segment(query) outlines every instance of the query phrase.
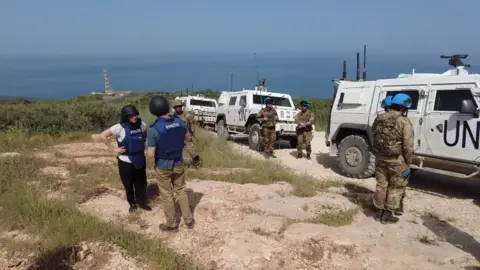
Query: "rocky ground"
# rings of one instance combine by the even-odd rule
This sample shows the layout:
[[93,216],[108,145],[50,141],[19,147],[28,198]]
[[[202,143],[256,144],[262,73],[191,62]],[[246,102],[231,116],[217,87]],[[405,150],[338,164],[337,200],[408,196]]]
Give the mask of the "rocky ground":
[[[296,160],[295,149],[281,148],[276,151],[278,158],[274,160],[298,174],[306,173],[322,181],[335,179],[346,183],[341,187],[333,187],[312,197],[297,197],[292,195],[292,186],[284,181],[269,185],[246,184],[242,185],[205,179],[189,179],[188,186],[189,197],[197,224],[193,230],[189,230],[181,223],[180,231],[174,234],[160,232],[158,225],[164,221],[164,215],[158,202],[158,190],[154,173],[149,172],[149,190],[154,208],[152,212],[140,211],[132,215],[128,213],[128,209],[121,186],[108,183],[95,183],[86,197],[77,204],[79,209],[105,220],[126,225],[129,229],[163,241],[179,252],[190,255],[201,265],[209,269],[476,269],[480,264],[480,228],[478,224],[480,209],[475,200],[479,190],[478,180],[457,180],[426,173],[418,173],[407,193],[405,213],[398,224],[385,225],[375,222],[368,207],[375,185],[375,179],[356,180],[343,177],[337,172],[335,158],[329,157],[322,133],[316,133],[312,144],[315,154],[312,160]],[[74,170],[69,163],[72,158],[79,164],[106,168],[115,166],[115,158],[110,155],[102,144],[88,143],[77,143],[57,146],[37,156],[55,164],[43,169],[43,173],[55,176],[68,187],[70,181],[81,181],[81,170]],[[75,258],[82,257],[75,265],[75,269],[108,269],[143,269],[134,259],[127,257],[119,248],[103,243],[81,243],[72,253]],[[22,267],[23,257],[10,254],[5,247],[0,252],[0,263],[13,269]],[[244,144],[231,142],[232,147],[248,155],[263,159],[261,155],[250,150]],[[210,169],[211,174],[236,171],[240,173],[247,169],[238,168]],[[60,188],[51,193],[53,198],[64,198],[69,188]]]

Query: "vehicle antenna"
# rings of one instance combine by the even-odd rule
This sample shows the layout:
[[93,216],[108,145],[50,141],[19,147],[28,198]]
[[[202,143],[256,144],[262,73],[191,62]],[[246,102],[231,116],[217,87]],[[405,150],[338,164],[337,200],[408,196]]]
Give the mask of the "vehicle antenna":
[[366,45],[364,45],[364,56],[363,71],[363,81],[366,81],[366,77],[367,79],[366,74]]
[[357,67],[356,80],[359,81],[360,79],[360,57],[358,51],[357,54]]

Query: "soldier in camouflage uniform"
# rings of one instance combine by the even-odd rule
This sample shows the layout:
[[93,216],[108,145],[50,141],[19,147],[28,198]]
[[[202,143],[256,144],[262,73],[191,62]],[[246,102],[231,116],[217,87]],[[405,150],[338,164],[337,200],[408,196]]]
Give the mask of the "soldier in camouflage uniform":
[[264,101],[265,107],[260,110],[257,115],[257,120],[261,123],[262,129],[262,136],[264,147],[264,151],[267,157],[271,156],[275,158],[276,157],[273,152],[274,148],[274,144],[276,140],[276,134],[275,127],[278,120],[278,115],[276,110],[273,106],[273,100],[268,97]]
[[183,112],[184,102],[180,100],[176,100],[173,104],[174,112],[172,116],[180,118],[185,124],[187,128],[192,135],[190,140],[185,142],[185,146],[183,152],[183,157],[187,164],[192,162],[194,166],[200,166],[200,158],[196,151],[196,146],[193,141],[195,129],[195,122],[193,116],[190,112]]
[[400,93],[393,97],[389,110],[376,118],[372,126],[374,145],[373,149],[376,157],[376,175],[377,185],[373,200],[373,205],[379,210],[375,218],[382,223],[396,223],[399,219],[394,216],[394,212],[399,208],[401,200],[407,186],[410,172],[410,166],[414,152],[413,145],[413,125],[407,117],[402,116],[411,106],[411,99],[407,94]]
[[297,158],[302,158],[303,155],[302,150],[305,149],[306,151],[306,158],[311,160],[311,143],[313,135],[312,134],[312,129],[313,131],[312,125],[315,121],[315,117],[314,113],[310,109],[310,104],[308,100],[304,100],[300,102],[301,110],[295,117],[295,123],[298,125],[296,129],[297,137]]

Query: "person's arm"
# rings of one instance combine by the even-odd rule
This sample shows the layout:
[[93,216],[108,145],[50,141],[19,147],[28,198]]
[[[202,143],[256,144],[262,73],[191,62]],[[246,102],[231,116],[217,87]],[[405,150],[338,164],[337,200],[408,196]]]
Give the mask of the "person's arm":
[[276,109],[275,108],[273,109],[274,115],[274,121],[278,121],[278,114]]
[[111,136],[113,136],[118,137],[120,133],[122,128],[120,124],[117,124],[105,130],[102,133],[98,134],[92,135],[92,137],[95,141],[99,140],[105,144],[109,149],[117,153],[122,153],[126,151],[124,147],[120,147],[118,148],[113,146],[109,140],[110,140]]
[[405,117],[406,118],[402,118],[403,129],[402,140],[403,138],[402,144],[403,148],[402,150],[402,154],[404,158],[407,165],[410,165],[412,162],[414,151],[414,145],[413,141],[414,141],[413,127],[409,119]]
[[185,134],[185,141],[190,141],[191,140],[191,136],[192,136],[190,132],[189,133],[188,129],[185,129],[186,133]]
[[308,111],[310,112],[310,115],[309,120],[304,124],[307,125],[311,125],[313,124],[315,120],[315,116],[313,112],[312,111]]
[[187,117],[187,121],[189,126],[192,133],[195,133],[195,121],[193,115],[190,113],[188,113]]
[[156,142],[157,134],[158,134],[156,130],[152,128],[149,128],[147,131],[147,153],[149,157],[155,157],[156,146]]
[[256,117],[257,121],[261,121],[264,120],[264,111],[262,108],[258,113]]

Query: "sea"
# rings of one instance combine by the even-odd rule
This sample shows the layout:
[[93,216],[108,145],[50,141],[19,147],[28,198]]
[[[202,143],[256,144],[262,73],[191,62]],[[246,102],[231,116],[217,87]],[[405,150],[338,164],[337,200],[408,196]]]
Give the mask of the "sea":
[[[341,77],[343,69],[343,61],[347,61],[347,78],[356,80],[356,51],[345,53],[222,53],[168,53],[146,54],[147,53],[108,55],[102,54],[16,57],[0,56],[0,96],[9,96],[56,100],[61,100],[92,93],[104,91],[104,75],[103,68],[107,69],[111,87],[115,90],[130,90],[143,92],[162,91],[185,91],[193,92],[209,88],[213,90],[224,91],[247,89],[253,89],[259,78],[265,78],[269,91],[285,93],[298,97],[331,98],[333,93],[333,80]],[[411,73],[413,69],[417,73],[440,73],[449,70],[448,59],[441,59],[439,54],[371,54],[367,52],[366,63],[367,80],[397,77],[401,73]],[[463,62],[472,65],[471,72],[478,73],[480,65],[480,55],[467,57]],[[360,52],[360,79],[363,75],[363,52]]]

